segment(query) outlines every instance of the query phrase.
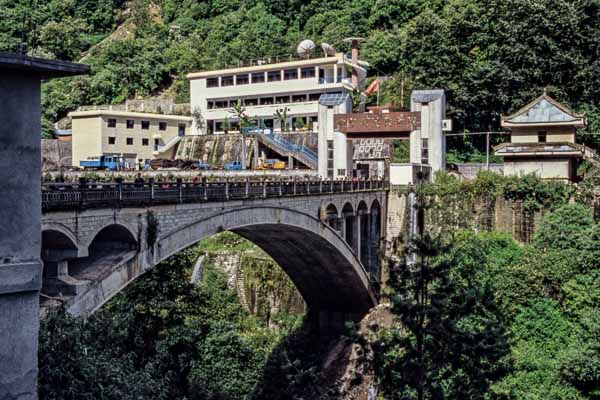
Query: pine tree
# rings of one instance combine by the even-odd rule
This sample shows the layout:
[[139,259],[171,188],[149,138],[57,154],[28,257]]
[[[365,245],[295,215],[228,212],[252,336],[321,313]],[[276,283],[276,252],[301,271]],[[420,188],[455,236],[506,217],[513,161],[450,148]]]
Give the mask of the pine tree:
[[[434,237],[420,229],[419,233],[410,239],[399,262],[394,263],[391,268],[392,311],[398,317],[399,325],[382,341],[379,358],[383,389],[390,394],[392,399],[456,399],[463,398],[476,399],[483,398],[491,383],[501,377],[504,371],[502,359],[508,350],[503,323],[496,308],[491,290],[478,282],[474,282],[473,271],[452,251],[452,246],[444,243],[440,237]],[[424,211],[426,207],[424,196],[417,195],[417,213],[421,228]]]

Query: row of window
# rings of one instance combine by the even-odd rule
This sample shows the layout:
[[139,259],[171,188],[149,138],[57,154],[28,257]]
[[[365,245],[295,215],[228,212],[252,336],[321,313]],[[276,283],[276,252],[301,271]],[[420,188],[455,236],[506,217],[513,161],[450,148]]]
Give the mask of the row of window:
[[[312,116],[308,117],[291,117],[291,125],[288,126],[294,131],[297,129],[307,128],[315,124],[318,120],[318,116]],[[257,125],[262,128],[270,129],[274,129],[274,119],[270,119],[262,119],[257,121]],[[214,131],[219,132],[224,131],[226,126],[223,121],[214,121]],[[228,131],[239,131],[239,126],[238,121],[228,121]],[[208,126],[209,132],[212,132],[212,125],[213,121],[208,120]]]
[[[291,69],[261,72],[231,75],[221,77],[220,86],[224,87],[236,85],[243,85],[253,83],[275,82],[283,80],[291,80],[298,79],[299,75],[301,79],[314,78],[316,75],[315,67],[300,68],[300,75],[298,74],[299,70],[297,68]],[[208,88],[219,87],[219,77],[214,77],[212,78],[207,78],[206,84]]]
[[[112,136],[108,136],[108,144],[111,145],[115,145],[116,143],[116,137]],[[134,143],[134,138],[130,137],[126,138],[126,145],[133,145]],[[147,138],[142,138],[141,141],[142,146],[148,146],[149,144],[149,139]],[[160,139],[154,139],[154,145],[157,146],[160,144]]]
[[[107,124],[108,128],[116,128],[117,120],[113,118],[107,118]],[[150,121],[146,120],[141,120],[141,130],[150,130]],[[186,128],[186,124],[180,123],[178,126],[178,132],[180,136],[184,136]],[[126,129],[133,129],[135,126],[135,121],[131,119],[126,119]],[[167,122],[159,122],[158,127],[159,131],[167,131]]]
[[231,108],[237,105],[238,101],[241,100],[242,104],[246,106],[268,105],[279,104],[294,103],[310,101],[318,101],[322,93],[311,93],[307,94],[289,95],[284,96],[266,97],[256,98],[236,99],[213,101],[207,101],[207,109],[216,109]]

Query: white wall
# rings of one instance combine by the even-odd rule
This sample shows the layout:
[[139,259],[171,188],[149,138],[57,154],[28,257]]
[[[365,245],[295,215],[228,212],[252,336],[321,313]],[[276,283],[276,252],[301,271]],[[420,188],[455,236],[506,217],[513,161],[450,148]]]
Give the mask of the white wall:
[[431,101],[425,102],[411,101],[411,111],[416,112],[421,112],[421,128],[411,132],[410,139],[410,159],[411,163],[421,163],[422,139],[427,139],[429,151],[428,158],[428,163],[431,167],[433,173],[445,170],[445,163],[446,147],[445,138],[442,129],[442,123],[445,116],[445,95],[443,91],[439,90],[433,91],[414,91],[412,97],[426,97],[422,93],[431,94]]

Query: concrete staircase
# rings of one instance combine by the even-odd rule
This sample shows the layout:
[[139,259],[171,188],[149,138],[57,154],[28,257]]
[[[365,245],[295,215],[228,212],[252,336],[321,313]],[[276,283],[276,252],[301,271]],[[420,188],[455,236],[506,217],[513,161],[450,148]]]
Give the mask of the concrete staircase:
[[581,150],[583,151],[584,159],[592,164],[592,168],[586,173],[586,177],[590,177],[594,179],[600,179],[600,156],[595,150],[588,147],[584,145],[581,145]]
[[304,165],[310,169],[318,169],[318,155],[314,151],[307,147],[290,142],[280,135],[272,134],[257,134],[256,137],[257,141],[267,147],[283,156],[291,157]]

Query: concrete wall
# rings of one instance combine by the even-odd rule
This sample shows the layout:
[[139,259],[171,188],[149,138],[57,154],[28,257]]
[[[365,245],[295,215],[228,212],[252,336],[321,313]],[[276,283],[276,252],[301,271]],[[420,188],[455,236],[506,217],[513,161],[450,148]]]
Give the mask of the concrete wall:
[[42,166],[42,171],[57,171],[62,169],[71,167],[72,163],[72,141],[65,141],[54,139],[42,139],[41,142]]
[[0,91],[2,95],[0,139],[0,173],[2,177],[3,189],[0,199],[0,282],[0,400],[37,400],[37,371],[39,290],[41,285],[41,265],[40,261],[41,243],[41,200],[40,177],[41,168],[40,145],[40,83],[39,76],[4,69],[0,70]]
[[541,158],[528,160],[526,159],[513,159],[505,157],[504,164],[504,173],[506,176],[511,175],[515,175],[520,176],[526,174],[534,173],[541,177],[546,179],[551,178],[569,179],[571,176],[571,160],[567,158],[563,159],[557,158]]
[[88,159],[90,157],[97,157],[103,154],[102,135],[102,119],[98,115],[97,117],[85,118],[73,118],[72,123],[72,166],[79,166],[81,161]]

